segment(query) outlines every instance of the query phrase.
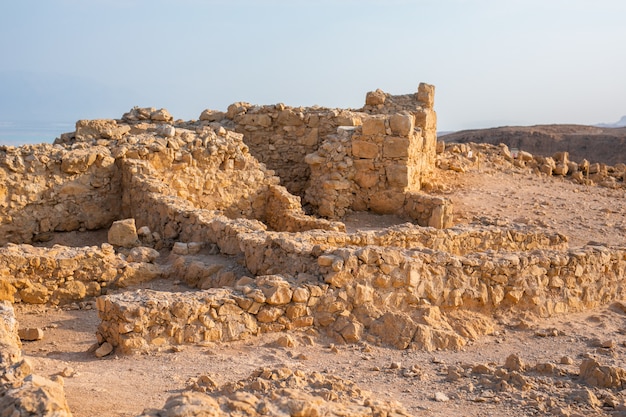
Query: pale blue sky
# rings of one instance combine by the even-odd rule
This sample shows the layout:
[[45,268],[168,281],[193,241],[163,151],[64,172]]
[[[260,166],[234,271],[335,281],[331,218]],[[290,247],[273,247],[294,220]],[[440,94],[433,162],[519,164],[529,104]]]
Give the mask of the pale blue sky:
[[506,125],[613,122],[626,114],[626,1],[622,0],[353,0],[256,0],[205,1],[195,0],[2,0],[0,21],[0,121],[15,118],[73,121],[83,118],[116,118],[135,105],[165,107],[177,118],[196,119],[204,108],[224,109],[235,100],[259,104],[283,103],[294,106],[361,107],[366,92],[378,88],[394,94],[413,93],[421,80],[435,85],[440,131]]

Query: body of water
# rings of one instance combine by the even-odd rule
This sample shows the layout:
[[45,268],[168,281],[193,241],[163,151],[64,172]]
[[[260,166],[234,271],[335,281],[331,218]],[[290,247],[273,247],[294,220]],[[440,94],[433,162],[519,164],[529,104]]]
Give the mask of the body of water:
[[67,122],[10,122],[0,121],[0,145],[7,145],[18,146],[28,144],[53,143],[55,139],[63,133],[70,132],[75,130],[75,124]]

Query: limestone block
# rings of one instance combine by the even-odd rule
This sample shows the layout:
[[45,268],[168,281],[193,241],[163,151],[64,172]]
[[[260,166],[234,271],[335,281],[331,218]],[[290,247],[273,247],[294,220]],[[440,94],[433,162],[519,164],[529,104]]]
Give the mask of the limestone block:
[[407,164],[390,164],[385,167],[386,176],[389,187],[399,188],[403,188],[409,186],[408,169]]
[[237,122],[245,127],[249,126],[254,127],[270,127],[272,124],[272,120],[269,114],[257,113],[248,113],[238,118]]
[[131,127],[125,124],[118,125],[117,121],[113,120],[102,119],[100,120],[79,120],[76,124],[76,130],[75,137],[77,141],[89,141],[93,139],[98,139],[102,138],[114,140],[119,140],[131,131]]
[[297,111],[294,109],[287,108],[279,112],[277,120],[277,124],[284,126],[300,126],[304,124],[304,116],[302,112]]
[[312,147],[317,145],[319,141],[319,129],[317,128],[312,128],[304,135],[302,137],[299,141],[299,143],[305,146],[310,146]]
[[379,214],[390,214],[400,212],[404,205],[405,197],[403,193],[386,190],[377,193],[370,196],[369,202],[369,206],[372,211]]
[[415,117],[410,114],[403,114],[399,113],[391,116],[390,119],[390,126],[392,134],[404,137],[411,135],[415,127]]
[[386,129],[385,118],[379,117],[366,118],[368,119],[363,120],[362,131],[363,136],[386,135]]
[[380,338],[381,342],[386,345],[390,345],[400,349],[406,349],[412,341],[414,335],[416,331],[417,327],[416,323],[407,315],[403,313],[394,313],[388,312],[373,322],[370,328],[370,332],[374,335]]
[[52,296],[50,297],[50,301],[54,304],[65,304],[74,301],[83,300],[86,296],[87,290],[85,285],[82,281],[69,281],[64,287],[62,287],[53,292]]
[[409,152],[410,141],[408,138],[400,137],[386,137],[383,146],[383,158],[408,158]]
[[176,130],[172,125],[166,124],[162,124],[164,125],[160,125],[157,129],[157,133],[162,136],[168,138],[173,138],[176,134]]
[[548,176],[551,176],[553,172],[553,169],[551,165],[549,164],[544,164],[539,167],[540,172]]
[[352,155],[357,158],[374,159],[378,157],[379,151],[378,145],[375,143],[359,140],[353,140],[352,143]]
[[35,341],[43,339],[44,333],[41,328],[20,328],[18,331],[19,338],[23,341]]
[[206,109],[199,115],[199,120],[203,121],[214,122],[218,122],[222,120],[226,117],[226,113],[219,111],[207,109]]
[[374,186],[379,183],[380,178],[377,172],[371,171],[357,171],[354,177],[354,181],[362,188],[370,188]]
[[554,174],[563,176],[567,175],[568,171],[568,164],[558,163],[555,167],[553,171]]
[[556,164],[563,164],[567,165],[569,161],[569,153],[564,151],[565,152],[559,152],[555,153],[552,157]]
[[534,158],[532,154],[528,152],[519,150],[517,158],[522,161],[527,162],[533,161]]
[[244,114],[251,105],[250,103],[242,102],[237,102],[228,106],[226,116],[226,118],[230,119],[234,119],[235,117],[239,115]]
[[139,244],[139,241],[134,218],[133,218],[116,221],[112,224],[108,232],[108,243],[115,246],[130,248]]
[[154,249],[147,247],[133,247],[130,251],[127,257],[127,262],[144,262],[151,263],[155,261],[160,255],[158,251]]
[[315,152],[316,153],[307,154],[304,159],[305,163],[309,164],[307,165],[317,166],[321,165],[327,161],[324,157]]
[[16,288],[12,285],[4,278],[0,278],[0,301],[5,301],[14,302],[14,295],[16,292]]
[[76,149],[64,154],[62,159],[61,168],[64,173],[71,174],[76,174],[84,172],[96,161],[98,154],[92,150],[86,149]]
[[47,302],[50,295],[48,289],[44,286],[40,284],[36,283],[31,283],[29,286],[19,291],[19,295],[22,302],[30,304],[43,304]]
[[366,99],[365,104],[369,106],[375,106],[382,105],[384,104],[386,99],[386,95],[384,91],[380,89],[370,92],[366,93]]
[[433,108],[434,106],[435,87],[436,86],[424,83],[420,83],[418,87],[417,98],[422,104],[425,107],[429,108]]
[[168,110],[162,108],[162,109],[157,110],[153,111],[150,115],[150,119],[154,121],[156,121],[169,122],[173,120],[173,118],[171,114],[170,114]]

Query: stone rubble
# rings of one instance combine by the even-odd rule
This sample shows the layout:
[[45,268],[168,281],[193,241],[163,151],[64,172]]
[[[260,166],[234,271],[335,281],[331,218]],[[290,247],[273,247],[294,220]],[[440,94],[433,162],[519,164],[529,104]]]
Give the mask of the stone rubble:
[[212,416],[226,416],[237,415],[254,417],[262,415],[281,416],[285,415],[296,416],[340,416],[351,417],[384,415],[398,417],[411,415],[399,403],[377,399],[369,392],[362,390],[355,383],[330,375],[286,368],[260,368],[245,380],[218,386],[208,376],[210,383],[202,382],[203,389],[198,388],[170,397],[162,410],[146,410],[138,417],[181,417],[193,415]]
[[18,334],[18,327],[13,308],[10,301],[0,301],[0,415],[14,417],[40,416],[45,417],[71,417],[72,415],[66,402],[62,379],[54,381],[32,373],[32,366],[28,360],[22,357],[21,344]]

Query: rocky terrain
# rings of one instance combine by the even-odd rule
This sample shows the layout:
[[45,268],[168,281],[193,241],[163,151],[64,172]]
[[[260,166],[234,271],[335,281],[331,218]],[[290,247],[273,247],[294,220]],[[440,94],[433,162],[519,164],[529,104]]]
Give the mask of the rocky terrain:
[[4,246],[0,250],[0,409],[3,415],[106,416],[270,415],[561,416],[626,415],[625,378],[626,214],[623,164],[596,163],[561,152],[550,154],[513,153],[506,145],[436,143],[432,86],[421,85],[416,94],[392,97],[379,90],[368,93],[364,109],[355,110],[233,104],[227,112],[203,111],[199,121],[174,121],[166,110],[134,109],[116,121],[79,121],[76,131],[59,138],[53,147],[3,148],[2,229]]
[[571,158],[575,160],[587,159],[591,162],[605,163],[611,165],[619,163],[626,163],[626,127],[615,128],[581,125],[559,125],[555,124],[518,127],[511,126],[486,129],[468,130],[456,132],[442,136],[440,139],[449,142],[467,143],[471,142],[476,143],[505,144],[511,148],[515,148],[535,154],[550,156],[557,152],[569,152]]

